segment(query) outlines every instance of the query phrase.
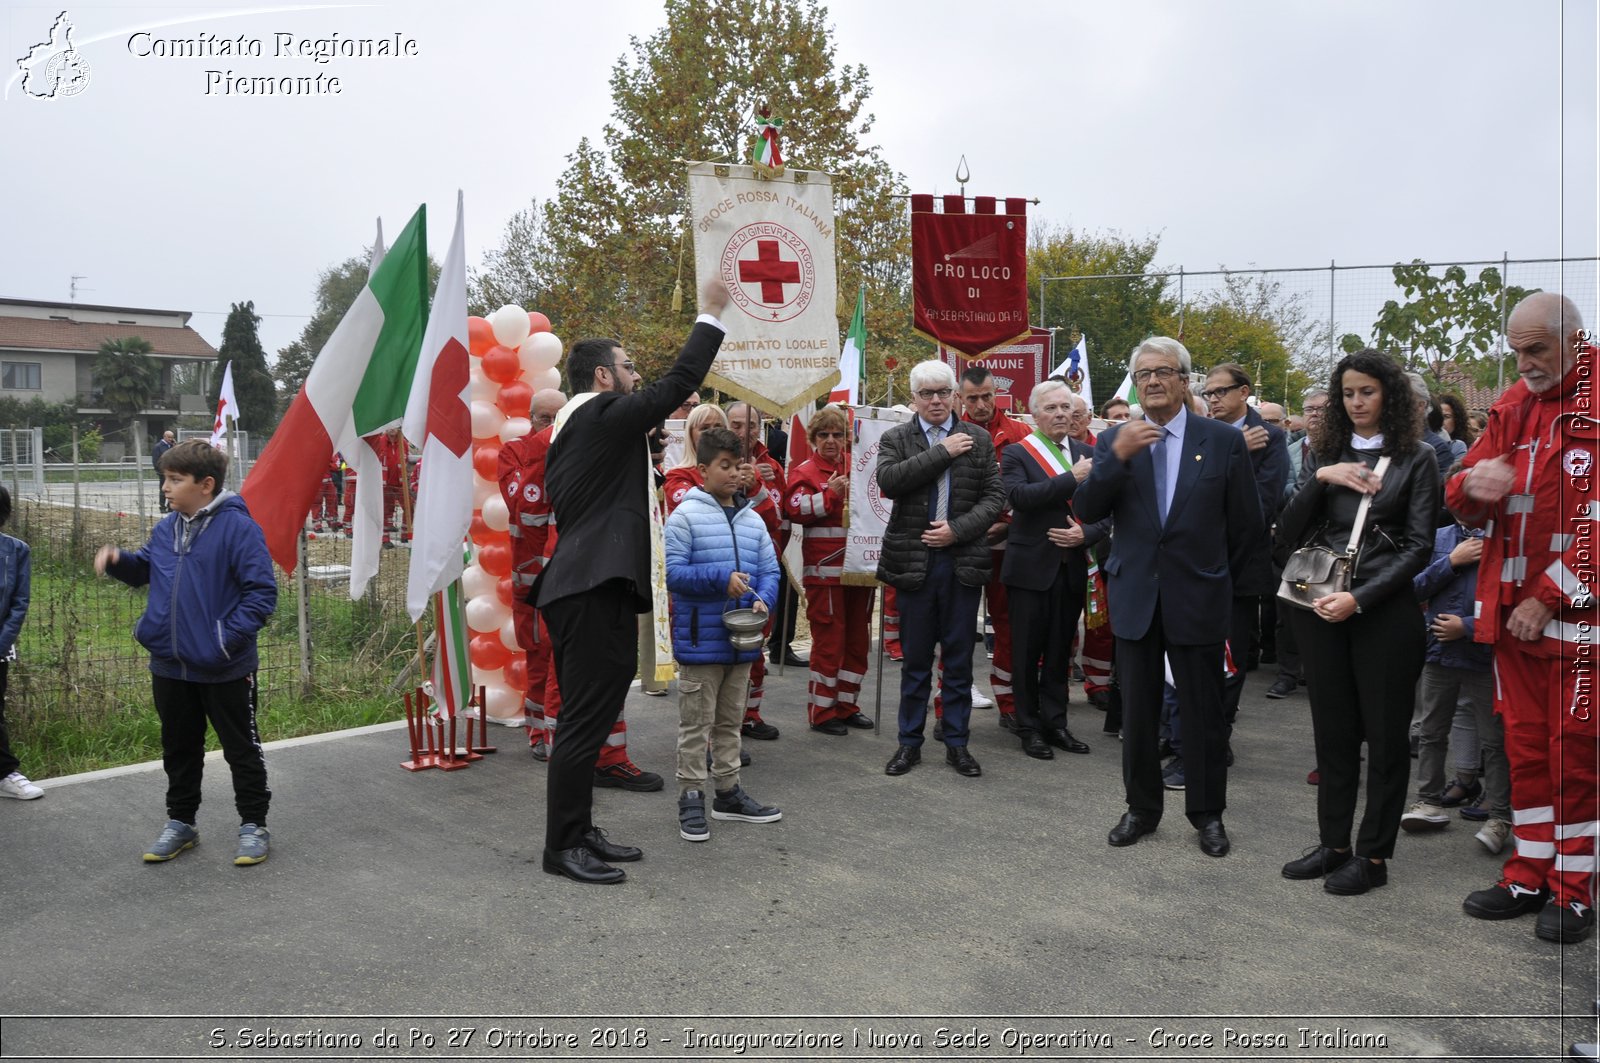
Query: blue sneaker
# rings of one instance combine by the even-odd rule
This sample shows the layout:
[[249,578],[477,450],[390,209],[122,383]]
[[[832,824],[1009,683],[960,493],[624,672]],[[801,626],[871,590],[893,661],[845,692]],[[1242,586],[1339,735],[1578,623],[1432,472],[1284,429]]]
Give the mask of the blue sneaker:
[[197,845],[199,840],[197,829],[192,825],[173,819],[167,822],[163,830],[156,840],[143,854],[144,862],[164,862],[172,859],[184,851]]
[[266,829],[253,823],[246,823],[240,826],[238,845],[233,862],[237,866],[246,866],[260,863],[268,857],[270,834]]
[[1163,770],[1162,775],[1163,786],[1168,790],[1186,790],[1185,764],[1181,756],[1172,759]]
[[742,786],[738,786],[728,791],[717,791],[713,803],[712,818],[720,820],[731,820],[755,823],[768,823],[781,820],[782,812],[775,807],[761,805],[743,790]]

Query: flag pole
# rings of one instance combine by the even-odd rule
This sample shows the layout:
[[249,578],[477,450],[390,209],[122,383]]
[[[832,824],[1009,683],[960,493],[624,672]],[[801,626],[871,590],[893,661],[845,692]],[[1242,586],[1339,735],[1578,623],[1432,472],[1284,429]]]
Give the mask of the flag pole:
[[[410,491],[409,460],[409,442],[402,432],[398,439],[401,450],[401,469],[400,486],[402,506],[402,541],[414,544],[412,523],[413,503]],[[417,670],[417,686],[421,688],[428,676],[425,653],[425,639],[422,626],[422,615],[426,615],[426,608],[413,623],[417,644],[416,656]]]

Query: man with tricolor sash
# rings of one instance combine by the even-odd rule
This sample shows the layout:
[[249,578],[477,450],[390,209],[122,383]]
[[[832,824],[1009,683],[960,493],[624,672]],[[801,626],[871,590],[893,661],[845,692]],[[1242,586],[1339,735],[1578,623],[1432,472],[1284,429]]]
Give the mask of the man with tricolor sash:
[[1091,474],[1092,450],[1068,436],[1074,402],[1072,392],[1060,381],[1048,380],[1035,387],[1030,402],[1038,428],[1007,449],[1001,460],[1002,479],[1014,514],[1000,575],[1008,590],[1015,679],[1017,733],[1026,754],[1037,759],[1053,759],[1053,749],[1087,754],[1090,747],[1075,738],[1067,726],[1067,702],[1072,643],[1088,590],[1088,551],[1108,535],[1110,520],[1085,525],[1074,518],[1069,505],[1077,486]]

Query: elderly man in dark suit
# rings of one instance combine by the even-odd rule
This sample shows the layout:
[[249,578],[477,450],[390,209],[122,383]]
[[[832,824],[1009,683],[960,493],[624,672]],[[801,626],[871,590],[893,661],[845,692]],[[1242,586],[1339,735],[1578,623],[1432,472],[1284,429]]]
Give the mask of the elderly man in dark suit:
[[1024,753],[1038,759],[1052,759],[1053,748],[1082,755],[1090,752],[1089,746],[1073,736],[1066,724],[1072,645],[1088,585],[1087,551],[1107,536],[1109,521],[1085,526],[1071,516],[1070,501],[1077,486],[1090,475],[1092,448],[1068,436],[1077,399],[1064,383],[1049,379],[1034,388],[1029,401],[1038,429],[1004,451],[1001,474],[1013,512],[1001,576],[1007,586],[1014,652],[1014,679],[1018,732]]
[[1081,521],[1115,520],[1113,547],[1105,565],[1118,666],[1124,697],[1123,773],[1128,810],[1107,837],[1112,846],[1128,846],[1155,829],[1162,814],[1163,794],[1158,736],[1165,657],[1169,663],[1184,706],[1187,781],[1186,812],[1206,855],[1224,857],[1231,846],[1221,819],[1226,805],[1226,726],[1223,709],[1223,626],[1218,623],[1218,603],[1231,603],[1235,576],[1243,570],[1262,532],[1262,515],[1245,438],[1229,425],[1194,415],[1187,409],[1190,354],[1178,340],[1157,336],[1141,343],[1129,367],[1146,419],[1113,426],[1098,438],[1092,475],[1076,490],[1072,507]]
[[566,361],[573,397],[558,415],[547,459],[546,484],[561,537],[531,592],[551,635],[555,670],[564,701],[549,759],[544,870],[587,883],[621,883],[626,873],[608,863],[641,859],[640,849],[611,842],[591,821],[594,762],[620,711],[638,664],[638,615],[651,609],[655,587],[651,561],[654,490],[647,433],[701,385],[725,335],[718,317],[730,298],[721,280],[712,279],[701,294],[701,314],[677,359],[662,380],[641,389],[631,356],[616,339],[586,340],[575,344]]
[[982,768],[968,750],[973,640],[979,596],[992,570],[987,533],[1004,509],[1005,498],[991,437],[983,428],[953,415],[954,373],[946,363],[931,359],[913,367],[910,380],[916,417],[887,431],[882,438],[876,467],[879,490],[894,503],[885,533],[877,579],[897,588],[904,653],[899,714],[899,746],[885,768],[888,775],[903,775],[919,762],[936,644],[942,659],[943,730],[947,762],[964,777],[980,776]]

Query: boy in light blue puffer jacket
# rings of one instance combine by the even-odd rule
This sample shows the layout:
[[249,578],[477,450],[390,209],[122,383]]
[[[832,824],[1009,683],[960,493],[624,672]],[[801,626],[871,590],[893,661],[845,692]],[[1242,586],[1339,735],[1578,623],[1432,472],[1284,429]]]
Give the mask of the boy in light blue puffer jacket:
[[748,606],[767,613],[775,602],[780,572],[770,536],[750,502],[738,495],[741,441],[728,429],[714,428],[701,432],[695,456],[705,485],[686,494],[665,524],[667,583],[671,596],[673,651],[679,666],[680,720],[677,769],[680,835],[688,841],[706,841],[710,836],[705,814],[706,746],[710,739],[715,793],[712,818],[768,824],[782,818],[781,810],[755,802],[739,783],[740,732],[750,668],[761,649],[736,650],[721,617],[727,610]]

